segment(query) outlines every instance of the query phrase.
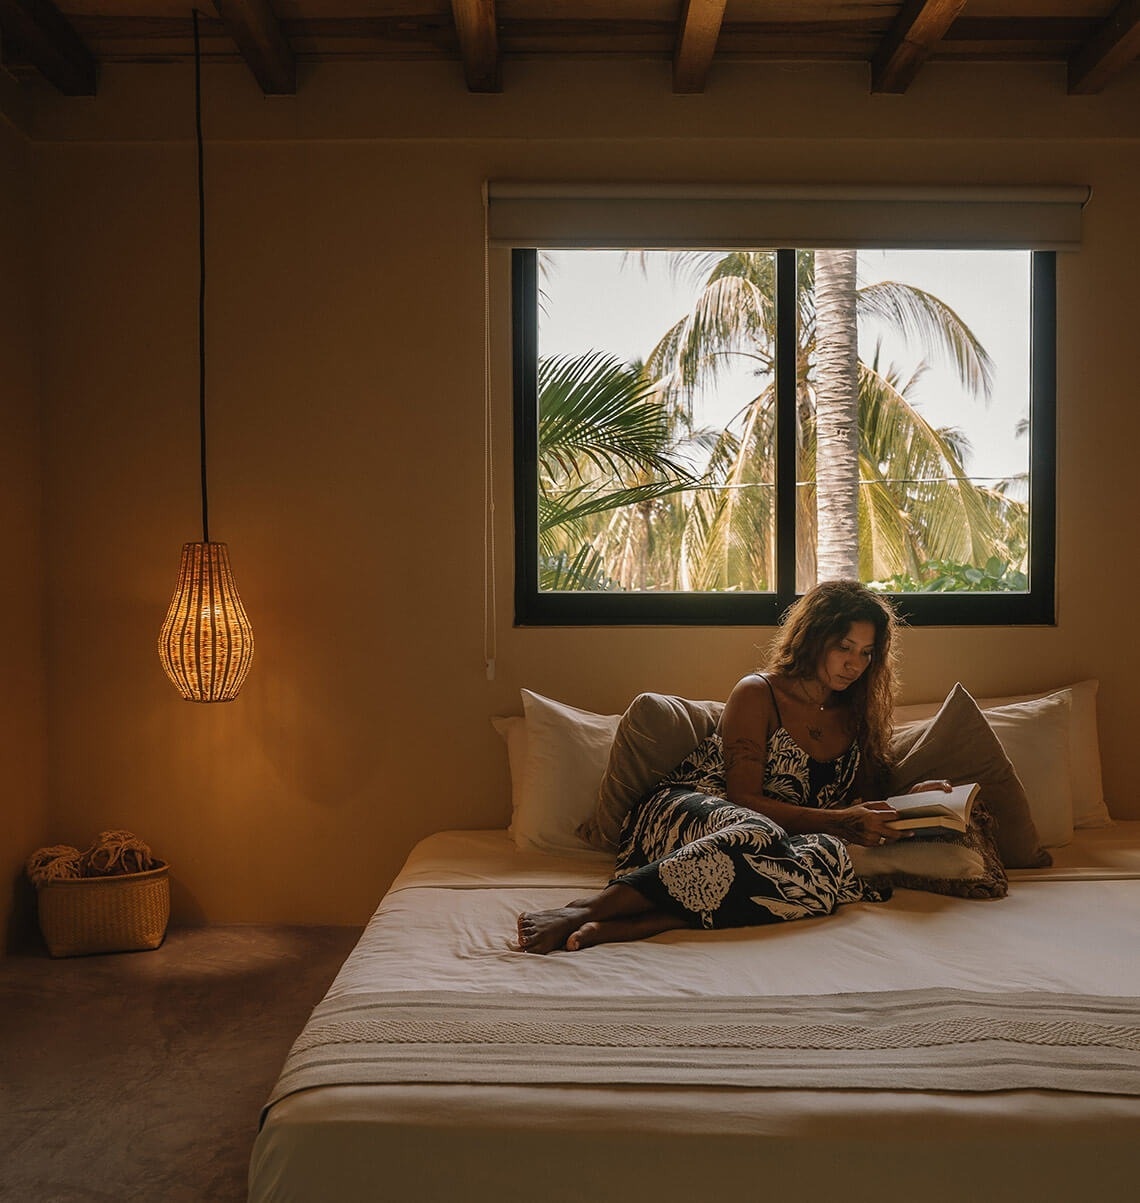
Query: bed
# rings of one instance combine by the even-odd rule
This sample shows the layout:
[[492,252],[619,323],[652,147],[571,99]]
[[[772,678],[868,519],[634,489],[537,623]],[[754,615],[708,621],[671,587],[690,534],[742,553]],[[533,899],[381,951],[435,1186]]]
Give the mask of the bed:
[[671,932],[647,941],[537,957],[516,952],[513,931],[518,911],[554,906],[607,882],[614,856],[602,850],[539,848],[524,839],[517,795],[513,830],[440,832],[419,843],[296,1043],[264,1111],[249,1170],[251,1203],[352,1203],[357,1200],[579,1201],[641,1197],[688,1201],[785,1191],[866,1200],[919,1194],[925,1199],[1134,1199],[1140,1169],[1140,821],[1075,829],[1047,867],[1008,870],[1008,894],[996,903],[901,887],[887,904],[851,903],[824,919],[724,932]]

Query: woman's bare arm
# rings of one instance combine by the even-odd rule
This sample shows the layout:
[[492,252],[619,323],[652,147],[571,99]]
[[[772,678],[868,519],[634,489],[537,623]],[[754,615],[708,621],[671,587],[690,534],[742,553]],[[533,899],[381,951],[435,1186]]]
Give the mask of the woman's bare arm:
[[764,791],[768,739],[778,724],[769,687],[758,675],[751,675],[738,682],[727,702],[721,720],[721,732],[724,751],[727,794],[729,801],[769,817],[790,834],[827,833],[851,843],[874,845],[899,839],[899,834],[885,825],[898,815],[892,808],[858,801],[846,808],[824,809],[798,806],[769,796]]

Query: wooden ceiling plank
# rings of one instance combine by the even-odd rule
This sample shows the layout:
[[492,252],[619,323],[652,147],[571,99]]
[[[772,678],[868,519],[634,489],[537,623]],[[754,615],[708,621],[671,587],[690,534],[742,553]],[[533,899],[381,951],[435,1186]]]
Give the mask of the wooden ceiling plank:
[[685,0],[673,61],[673,93],[692,94],[703,92],[715,52],[724,16],[727,0]]
[[6,38],[11,38],[19,47],[22,53],[52,85],[65,95],[78,96],[92,96],[96,94],[97,68],[94,59],[72,26],[50,0],[0,0],[0,25]]
[[497,93],[502,91],[501,76],[501,60],[494,0],[450,0],[456,28],[465,77],[469,91],[479,93]]
[[1095,35],[1074,53],[1068,63],[1068,94],[1092,94],[1100,91],[1108,80],[1140,55],[1140,0],[1121,0]]
[[250,70],[265,95],[295,95],[297,88],[295,55],[278,19],[270,7],[269,0],[213,0],[214,7]]
[[872,59],[872,92],[901,94],[906,91],[926,59],[945,34],[965,5],[965,0],[907,0]]

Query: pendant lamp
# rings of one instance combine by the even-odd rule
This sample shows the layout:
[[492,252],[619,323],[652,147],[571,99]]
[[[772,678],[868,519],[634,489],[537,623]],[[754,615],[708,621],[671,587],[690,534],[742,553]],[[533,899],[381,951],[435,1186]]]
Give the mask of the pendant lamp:
[[227,545],[209,540],[206,436],[204,159],[201,111],[201,59],[198,11],[193,12],[199,224],[199,409],[202,519],[202,541],[184,543],[178,582],[159,635],[158,650],[164,671],[186,701],[221,702],[236,698],[252,664],[254,645],[252,629],[237,591],[229,561]]

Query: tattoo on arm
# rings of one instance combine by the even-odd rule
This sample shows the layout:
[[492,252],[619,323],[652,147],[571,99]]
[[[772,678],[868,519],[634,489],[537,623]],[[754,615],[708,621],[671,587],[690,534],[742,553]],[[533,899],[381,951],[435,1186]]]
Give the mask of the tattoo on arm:
[[854,816],[836,817],[834,834],[840,838],[848,841],[860,839],[863,835],[861,819]]
[[762,768],[766,767],[767,752],[765,743],[749,738],[744,737],[734,739],[724,744],[724,752],[726,772],[730,772],[745,764],[758,765]]

